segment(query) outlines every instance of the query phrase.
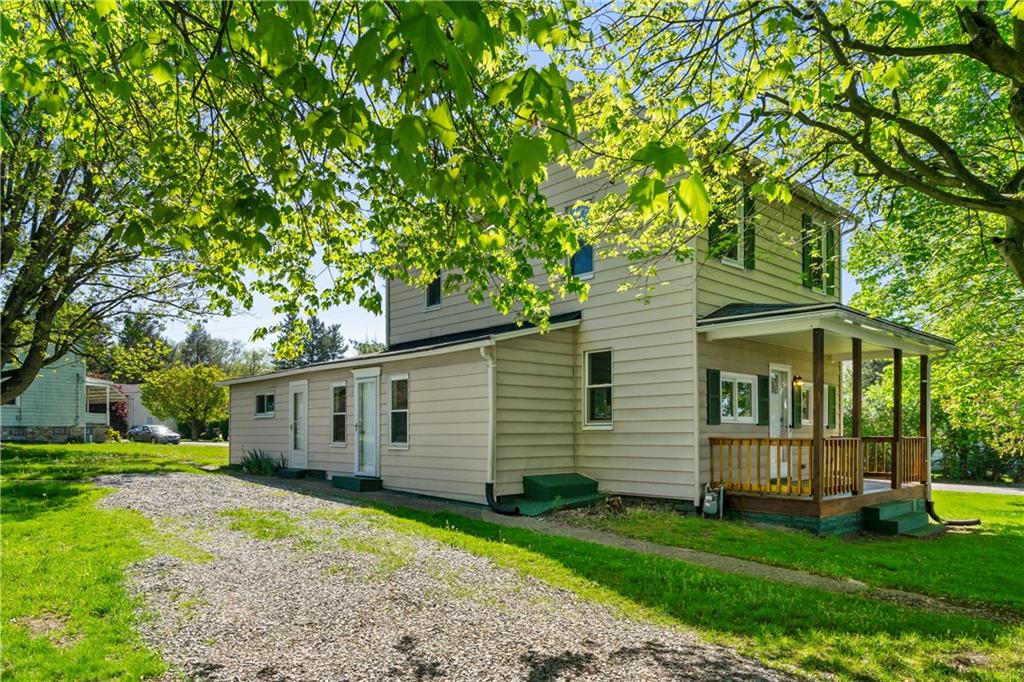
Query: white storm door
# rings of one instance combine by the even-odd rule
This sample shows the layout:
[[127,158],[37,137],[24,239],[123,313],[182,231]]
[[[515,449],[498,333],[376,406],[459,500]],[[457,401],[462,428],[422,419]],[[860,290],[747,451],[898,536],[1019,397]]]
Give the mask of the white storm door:
[[356,378],[356,420],[355,425],[356,451],[355,474],[365,476],[378,476],[379,424],[380,401],[379,394],[379,377],[375,376]]
[[308,428],[307,382],[303,380],[289,383],[290,454],[288,460],[288,466],[295,468],[306,468],[308,464],[307,448]]
[[[769,437],[774,439],[790,437],[790,380],[791,370],[789,366],[771,364],[769,378]],[[789,478],[788,462],[778,460],[779,456],[785,451],[772,444],[770,456],[770,478]]]

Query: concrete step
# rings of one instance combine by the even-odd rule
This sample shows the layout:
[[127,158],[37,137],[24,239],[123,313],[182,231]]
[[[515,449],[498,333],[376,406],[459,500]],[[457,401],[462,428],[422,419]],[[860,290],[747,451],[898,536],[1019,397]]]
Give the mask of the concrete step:
[[911,512],[900,515],[884,519],[873,521],[865,521],[864,526],[866,530],[882,534],[891,535],[904,534],[928,525],[928,517],[926,513],[922,512]]
[[289,479],[295,479],[304,478],[306,475],[306,470],[302,468],[284,467],[277,470],[277,474],[279,477]]
[[382,482],[380,478],[374,477],[360,477],[352,476],[334,475],[331,479],[332,487],[358,492],[373,491],[377,491],[382,489]]
[[597,494],[598,482],[594,480],[577,473],[565,473],[563,474],[533,475],[523,477],[524,496],[535,500],[550,501],[559,498],[564,499],[582,497]]
[[510,496],[501,498],[501,504],[518,507],[520,512],[524,516],[539,516],[553,510],[560,509],[568,509],[589,506],[603,499],[603,495],[597,494],[589,494],[580,496],[564,498],[560,497],[550,500],[540,500],[524,496]]

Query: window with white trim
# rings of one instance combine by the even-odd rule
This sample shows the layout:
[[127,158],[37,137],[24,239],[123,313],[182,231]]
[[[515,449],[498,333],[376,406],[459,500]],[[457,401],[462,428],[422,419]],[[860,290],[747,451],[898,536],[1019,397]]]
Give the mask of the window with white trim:
[[585,425],[602,426],[610,426],[612,422],[612,350],[601,350],[599,351],[589,351],[584,354],[585,376],[586,380],[585,393]]
[[332,385],[332,444],[337,445],[344,445],[346,442],[347,426],[347,386],[346,381]]
[[409,442],[409,398],[408,394],[409,386],[408,375],[392,375],[389,382],[390,386],[389,393],[390,421],[389,436],[391,445],[402,447],[407,446]]
[[801,413],[801,426],[809,426],[813,425],[813,386],[805,384],[801,388],[801,403],[800,407]]
[[256,399],[255,416],[264,417],[269,417],[274,416],[275,410],[275,396],[272,392],[267,394],[257,394]]
[[745,210],[745,203],[742,199],[736,203],[734,220],[723,225],[719,236],[720,258],[725,263],[739,267],[744,267],[745,257],[745,232],[747,228]]
[[429,310],[441,307],[442,301],[442,282],[441,277],[439,274],[427,287],[425,294],[425,308]]
[[739,374],[721,372],[721,420],[736,423],[756,423],[757,389],[757,377],[753,375]]

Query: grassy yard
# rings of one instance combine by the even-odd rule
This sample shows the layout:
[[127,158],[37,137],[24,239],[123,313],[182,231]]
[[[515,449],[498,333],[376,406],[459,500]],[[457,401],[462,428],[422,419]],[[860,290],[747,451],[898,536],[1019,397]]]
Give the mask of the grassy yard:
[[[844,679],[1013,680],[1024,667],[1024,626],[924,611],[858,596],[840,595],[732,575],[655,556],[473,520],[451,512],[430,513],[380,504],[361,510],[383,526],[412,535],[424,536],[492,559],[495,563],[573,591],[627,614],[693,630],[780,667]],[[95,503],[105,492],[81,479],[114,471],[197,471],[195,464],[225,464],[227,450],[141,445],[5,447],[3,459],[3,679],[136,679],[160,673],[165,667],[156,654],[141,647],[131,601],[122,586],[125,567],[157,550],[188,554],[190,548],[171,545],[139,514],[96,509]],[[285,515],[245,508],[231,513],[232,526],[255,537],[284,537],[298,532],[299,523]],[[976,512],[989,517],[985,535],[976,533],[974,551],[986,551],[985,539],[1004,542],[994,528],[996,515],[1006,512],[1005,526],[1020,528],[1012,508],[999,503],[995,509]],[[788,542],[811,563],[811,547],[832,546],[833,541],[783,531],[776,539]],[[1014,583],[990,584],[987,573],[975,578],[977,592],[1000,594]],[[714,533],[762,531],[739,525],[708,523]],[[934,543],[899,541],[892,546],[912,552]],[[974,559],[945,554],[946,562],[975,567]],[[893,576],[911,572],[909,563],[893,563]],[[819,549],[822,561],[842,564],[843,560]],[[943,513],[955,513],[942,502]],[[925,570],[919,559],[915,571]]]
[[574,522],[661,544],[684,547],[832,576],[857,579],[873,586],[894,588],[952,598],[959,601],[1012,610],[1024,617],[1024,572],[1020,566],[1024,553],[1024,496],[934,491],[937,510],[948,518],[982,518],[982,527],[954,529],[937,539],[917,541],[861,535],[850,538],[819,537],[803,532],[753,524],[707,520],[637,507],[619,515],[565,515]]
[[227,448],[200,446],[166,446],[127,443],[53,446],[3,445],[0,487],[0,523],[2,527],[2,616],[0,630],[3,642],[1,677],[6,680],[82,680],[141,679],[162,673],[166,669],[158,654],[144,647],[136,633],[135,605],[123,588],[124,568],[157,550],[188,555],[190,550],[156,534],[148,520],[135,512],[98,509],[95,503],[107,493],[84,479],[107,473],[188,471],[199,473],[198,465],[213,466],[227,464]]

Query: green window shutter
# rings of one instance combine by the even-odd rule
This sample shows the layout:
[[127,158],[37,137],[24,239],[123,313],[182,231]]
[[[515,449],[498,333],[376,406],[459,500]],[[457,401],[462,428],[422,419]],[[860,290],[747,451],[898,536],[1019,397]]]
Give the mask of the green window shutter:
[[792,424],[793,428],[799,428],[802,426],[801,415],[801,392],[799,388],[794,385],[791,390],[792,396],[791,404],[792,420]]
[[744,206],[743,213],[744,221],[741,227],[744,246],[744,267],[747,269],[755,269],[756,260],[755,225],[754,221],[755,205],[754,199],[751,195],[749,186],[745,185],[743,189],[743,198]]
[[836,291],[837,267],[836,237],[834,228],[829,228],[826,232],[826,270],[827,274],[826,291],[827,295],[835,295]]
[[766,375],[759,375],[757,384],[758,398],[757,424],[761,425],[769,425],[769,377]]
[[717,425],[721,423],[721,387],[720,370],[708,369],[707,372],[706,390],[707,396],[707,423],[710,425]]
[[812,219],[810,215],[806,213],[802,215],[802,273],[803,287],[812,288],[813,284],[812,268],[813,234],[814,232]]
[[836,385],[827,385],[827,429],[833,429],[836,427],[837,397]]

